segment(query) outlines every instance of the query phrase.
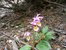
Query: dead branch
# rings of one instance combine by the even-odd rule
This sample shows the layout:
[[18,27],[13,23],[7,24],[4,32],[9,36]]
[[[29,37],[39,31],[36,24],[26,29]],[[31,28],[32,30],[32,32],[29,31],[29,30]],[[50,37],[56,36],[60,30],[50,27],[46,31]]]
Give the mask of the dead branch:
[[1,37],[0,35],[0,38],[4,37],[6,35],[2,35]]
[[10,9],[14,9],[11,7],[6,7],[2,5],[0,5],[0,8]]
[[51,27],[49,28],[58,33],[65,34],[66,34],[66,31],[55,28],[51,28]]
[[10,4],[14,5],[14,3],[13,3],[9,0],[4,0]]
[[45,0],[46,2],[57,5],[63,7],[65,7],[66,9],[66,6],[63,5],[56,2],[48,1],[50,0]]

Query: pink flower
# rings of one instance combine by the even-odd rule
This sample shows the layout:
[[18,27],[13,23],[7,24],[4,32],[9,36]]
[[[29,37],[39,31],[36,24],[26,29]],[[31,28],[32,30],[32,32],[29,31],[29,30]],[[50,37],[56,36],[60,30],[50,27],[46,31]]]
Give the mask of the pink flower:
[[38,24],[34,21],[29,24],[35,25]]
[[34,31],[38,31],[39,29],[40,26],[41,28],[41,21],[43,18],[44,17],[40,16],[40,14],[36,14],[38,15],[34,17],[32,22],[29,24],[32,24],[33,28]]
[[24,35],[24,37],[29,36],[30,36],[30,32],[25,32]]
[[42,20],[44,18],[41,16],[37,17]]
[[38,27],[41,27],[41,23],[38,19],[37,21],[34,21],[29,24],[40,26]]
[[30,32],[25,32],[24,34],[24,38],[28,41],[30,40]]
[[41,14],[37,14],[37,16],[33,18],[33,22],[32,22],[29,24],[36,25],[38,24],[36,23],[42,23],[40,21],[44,18],[42,16],[38,16]]
[[44,18],[42,16],[38,16],[41,14],[37,14],[37,16],[33,18],[33,21],[40,21]]

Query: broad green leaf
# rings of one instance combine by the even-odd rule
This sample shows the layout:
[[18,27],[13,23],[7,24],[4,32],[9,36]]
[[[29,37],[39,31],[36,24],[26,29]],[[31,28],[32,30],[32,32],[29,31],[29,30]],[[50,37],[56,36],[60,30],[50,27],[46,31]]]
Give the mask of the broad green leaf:
[[47,33],[49,29],[48,26],[45,26],[42,30],[43,35],[44,34]]
[[50,31],[46,33],[44,41],[45,40],[50,40],[55,38],[55,36],[53,36],[54,32],[52,31]]
[[54,31],[50,31],[46,33],[46,37],[48,35],[53,35],[54,33]]
[[40,50],[50,50],[51,48],[50,44],[49,43],[49,42],[43,40],[39,42],[36,46],[37,49]]
[[48,35],[47,37],[46,35],[44,40],[50,40],[55,38],[56,37],[52,35]]
[[31,46],[30,45],[26,45],[22,47],[18,50],[31,50]]

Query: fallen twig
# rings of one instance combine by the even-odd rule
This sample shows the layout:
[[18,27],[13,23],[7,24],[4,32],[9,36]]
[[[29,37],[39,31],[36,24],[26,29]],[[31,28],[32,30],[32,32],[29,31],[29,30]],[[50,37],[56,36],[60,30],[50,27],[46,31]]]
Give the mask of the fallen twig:
[[0,38],[4,37],[6,35],[2,35],[1,37],[0,35]]
[[62,7],[65,7],[66,9],[66,6],[63,5],[56,2],[48,1],[50,0],[44,0],[49,3],[58,5]]
[[64,34],[66,34],[66,31],[60,30],[55,28],[54,31]]
[[66,34],[66,31],[55,28],[49,28],[53,30],[54,30],[54,31],[62,34]]

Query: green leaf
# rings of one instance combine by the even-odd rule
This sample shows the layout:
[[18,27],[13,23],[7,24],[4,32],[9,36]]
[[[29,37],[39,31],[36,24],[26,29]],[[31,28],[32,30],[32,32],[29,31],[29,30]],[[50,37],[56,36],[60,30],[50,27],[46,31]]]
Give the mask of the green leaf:
[[31,50],[31,46],[30,45],[26,45],[22,47],[18,50]]
[[40,50],[50,50],[51,48],[51,47],[48,41],[45,41],[43,40],[39,42],[36,46],[37,49]]
[[55,38],[55,36],[51,35],[47,36],[46,36],[44,40],[46,40],[47,41]]
[[40,34],[36,32],[34,36],[35,41],[36,40],[39,40],[40,38]]
[[45,26],[42,30],[43,35],[44,34],[47,33],[49,29],[48,26]]
[[55,34],[54,33],[54,31],[50,31],[46,33],[46,36],[51,35]]
[[55,36],[53,36],[54,32],[52,31],[50,31],[46,33],[44,41],[45,40],[50,40],[55,38]]

